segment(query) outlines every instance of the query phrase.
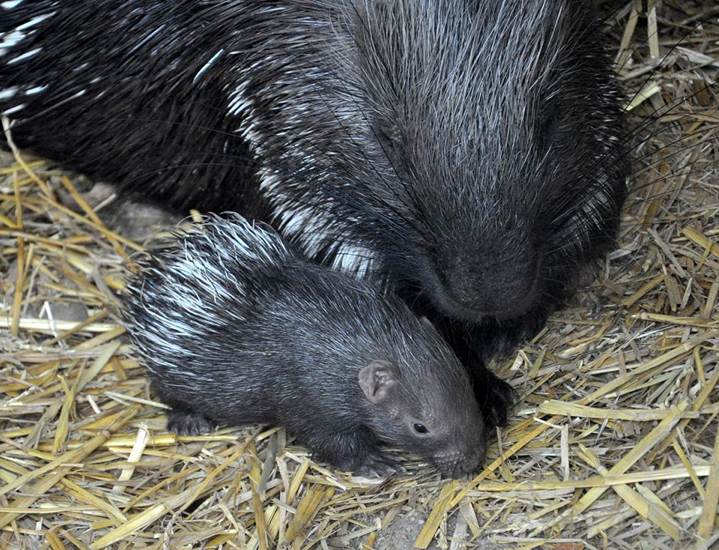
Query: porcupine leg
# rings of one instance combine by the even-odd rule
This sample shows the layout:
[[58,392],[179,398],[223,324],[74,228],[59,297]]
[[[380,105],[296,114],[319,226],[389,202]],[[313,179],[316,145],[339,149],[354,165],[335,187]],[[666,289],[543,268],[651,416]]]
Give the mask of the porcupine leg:
[[517,399],[513,388],[485,366],[490,358],[506,359],[516,354],[516,350],[539,332],[545,324],[548,314],[547,310],[541,309],[530,313],[517,320],[501,323],[491,322],[464,333],[464,343],[459,346],[463,348],[465,365],[475,365],[469,368],[474,383],[475,394],[489,427],[507,425],[509,411]]
[[510,321],[496,322],[490,322],[476,329],[472,337],[477,354],[484,360],[492,358],[504,359],[514,356],[519,348],[539,333],[546,324],[549,312],[544,309],[539,309],[529,313],[522,317]]
[[483,414],[487,428],[499,427],[507,425],[510,410],[515,400],[515,392],[511,385],[499,378],[481,362],[469,370],[478,404]]
[[441,317],[433,321],[465,367],[472,381],[476,398],[485,420],[486,428],[492,428],[506,425],[509,417],[509,411],[515,400],[514,390],[508,383],[498,377],[486,366],[484,350],[484,345],[486,336],[481,329],[460,325]]
[[385,476],[396,472],[399,468],[398,463],[383,453],[380,448],[379,444],[369,430],[360,429],[355,431],[330,434],[323,436],[314,436],[309,440],[305,440],[305,444],[312,450],[316,458],[325,461],[342,470],[349,471],[362,476]]

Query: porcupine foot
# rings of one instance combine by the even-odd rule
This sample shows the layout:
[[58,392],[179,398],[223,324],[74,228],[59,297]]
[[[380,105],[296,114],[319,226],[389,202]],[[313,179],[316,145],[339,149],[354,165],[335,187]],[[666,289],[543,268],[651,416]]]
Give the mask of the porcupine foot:
[[398,463],[383,453],[373,435],[367,429],[361,428],[354,431],[331,434],[320,438],[316,437],[306,443],[318,459],[326,461],[341,470],[348,471],[360,476],[375,477],[385,477],[394,473],[399,469]]
[[385,477],[397,473],[401,468],[398,461],[382,453],[378,452],[366,456],[363,463],[355,469],[355,474],[359,476],[368,477]]
[[486,428],[490,429],[507,425],[510,412],[516,401],[516,393],[510,384],[500,378],[482,364],[470,371],[473,381],[476,398],[485,420]]
[[210,432],[216,425],[213,421],[200,414],[195,413],[191,411],[179,409],[172,409],[168,414],[167,429],[179,435],[197,435]]

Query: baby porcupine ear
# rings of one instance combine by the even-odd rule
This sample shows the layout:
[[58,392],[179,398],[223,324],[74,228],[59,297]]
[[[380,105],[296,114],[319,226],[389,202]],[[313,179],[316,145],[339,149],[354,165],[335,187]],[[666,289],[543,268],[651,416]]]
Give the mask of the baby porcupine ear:
[[398,372],[394,365],[387,361],[379,360],[375,360],[370,363],[359,371],[358,377],[360,386],[368,400],[374,404],[378,404],[387,399],[393,386],[397,384]]

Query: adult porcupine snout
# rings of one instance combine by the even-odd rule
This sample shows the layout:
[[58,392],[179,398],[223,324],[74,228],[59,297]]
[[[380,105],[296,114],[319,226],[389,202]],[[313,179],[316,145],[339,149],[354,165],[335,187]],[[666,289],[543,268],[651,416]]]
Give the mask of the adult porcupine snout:
[[[491,354],[493,346],[537,328],[546,314],[561,304],[577,283],[577,272],[601,256],[612,241],[626,192],[627,162],[622,140],[625,131],[617,85],[601,41],[602,35],[589,2],[506,1],[481,3],[481,10],[440,2],[448,11],[417,8],[413,3],[401,2],[386,8],[401,25],[369,9],[366,35],[359,31],[360,62],[371,66],[364,69],[365,89],[374,117],[372,123],[390,167],[373,179],[389,204],[384,241],[375,247],[383,251],[384,265],[401,281],[408,281],[433,312],[428,315],[481,326],[482,334],[472,340],[486,344],[483,354]],[[404,33],[414,33],[412,41],[405,40]]]
[[436,276],[440,282],[435,291],[443,309],[458,312],[458,317],[473,320],[480,316],[485,316],[503,319],[521,315],[531,308],[540,293],[541,282],[539,276],[540,257],[536,244],[528,238],[524,238],[508,247],[503,241],[493,241],[481,242],[466,246],[464,250],[476,250],[474,254],[454,254],[439,263]]

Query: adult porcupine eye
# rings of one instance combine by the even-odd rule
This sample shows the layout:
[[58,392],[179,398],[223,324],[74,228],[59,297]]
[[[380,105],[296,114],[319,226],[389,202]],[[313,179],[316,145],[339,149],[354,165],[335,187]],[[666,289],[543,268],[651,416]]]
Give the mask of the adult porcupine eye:
[[171,407],[167,427],[182,434],[206,431],[214,424],[272,423],[282,425],[320,458],[342,469],[365,473],[384,473],[395,465],[382,449],[384,444],[416,453],[448,475],[460,475],[478,469],[485,454],[485,425],[466,371],[433,326],[417,318],[401,300],[347,274],[308,262],[290,249],[272,229],[254,225],[235,215],[226,220],[210,215],[202,227],[167,242],[142,263],[140,273],[130,280],[123,313],[128,333],[149,372],[154,393]]

